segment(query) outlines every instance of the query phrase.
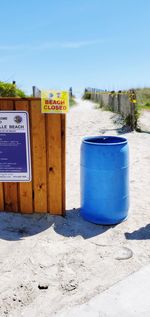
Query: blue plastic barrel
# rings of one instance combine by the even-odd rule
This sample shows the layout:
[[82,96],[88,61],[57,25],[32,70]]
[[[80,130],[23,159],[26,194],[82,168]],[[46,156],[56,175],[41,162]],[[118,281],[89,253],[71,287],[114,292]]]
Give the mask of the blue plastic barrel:
[[88,137],[83,140],[81,147],[81,215],[88,221],[98,224],[106,224],[106,225],[119,223],[126,219],[128,215],[129,203],[129,179],[128,172],[129,160],[128,158],[129,154],[127,141],[124,137],[110,136],[95,136],[93,137]]

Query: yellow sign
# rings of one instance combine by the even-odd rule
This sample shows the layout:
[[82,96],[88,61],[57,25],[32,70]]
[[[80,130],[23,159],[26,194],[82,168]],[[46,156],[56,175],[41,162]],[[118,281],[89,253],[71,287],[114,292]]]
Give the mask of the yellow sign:
[[137,101],[136,100],[136,96],[134,92],[129,92],[129,101],[132,103],[136,103]]
[[46,114],[53,113],[67,113],[69,110],[69,93],[66,91],[61,91],[50,90],[46,91],[41,91],[41,105],[42,113],[48,113]]

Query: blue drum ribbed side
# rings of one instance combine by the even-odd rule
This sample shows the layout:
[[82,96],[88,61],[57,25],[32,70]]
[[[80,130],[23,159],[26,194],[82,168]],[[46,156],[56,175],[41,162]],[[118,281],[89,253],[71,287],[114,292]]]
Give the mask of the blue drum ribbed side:
[[81,214],[88,221],[99,224],[115,224],[120,222],[127,218],[129,206],[129,178],[128,174],[129,168],[129,160],[128,158],[129,154],[127,141],[124,137],[106,136],[99,136],[95,137],[88,137],[83,140],[81,147]]

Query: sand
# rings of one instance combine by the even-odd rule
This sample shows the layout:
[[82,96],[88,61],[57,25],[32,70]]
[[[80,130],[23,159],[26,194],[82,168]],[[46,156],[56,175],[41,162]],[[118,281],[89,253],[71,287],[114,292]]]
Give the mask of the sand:
[[[139,123],[144,133],[130,132],[122,128],[123,122],[120,116],[111,112],[94,109],[94,103],[78,100],[78,106],[74,107],[67,116],[67,210],[66,218],[44,215],[37,215],[25,216],[17,214],[5,213],[0,213],[0,270],[1,274],[0,285],[0,316],[19,317],[45,317],[54,316],[58,312],[81,303],[85,303],[95,295],[99,294],[127,276],[138,270],[150,262],[150,197],[149,193],[150,183],[150,143],[149,112],[144,112],[141,117]],[[131,203],[129,220],[116,226],[102,226],[89,223],[82,219],[79,212],[80,203],[79,170],[80,145],[82,138],[86,135],[124,135],[129,140],[130,154],[130,191]]]

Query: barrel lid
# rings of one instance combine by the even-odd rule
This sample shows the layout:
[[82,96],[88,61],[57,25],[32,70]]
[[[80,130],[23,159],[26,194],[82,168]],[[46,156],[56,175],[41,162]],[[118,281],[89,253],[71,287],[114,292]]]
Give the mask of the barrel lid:
[[113,136],[88,136],[90,137],[86,137],[83,139],[83,143],[85,143],[93,145],[118,145],[127,144],[127,139],[123,137]]

